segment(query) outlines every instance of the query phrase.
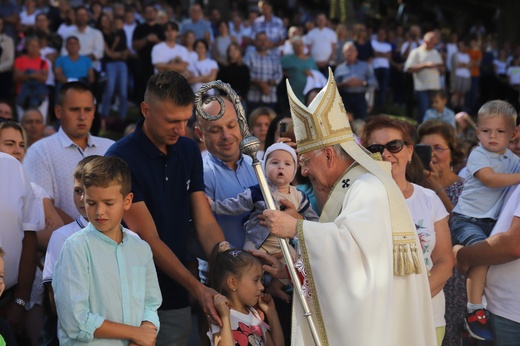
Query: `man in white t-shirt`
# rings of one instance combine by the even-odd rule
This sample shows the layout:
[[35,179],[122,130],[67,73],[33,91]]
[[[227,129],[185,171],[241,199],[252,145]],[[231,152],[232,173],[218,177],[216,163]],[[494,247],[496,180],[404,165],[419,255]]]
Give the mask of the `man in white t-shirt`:
[[169,71],[175,71],[182,74],[186,71],[188,64],[188,50],[183,46],[176,42],[179,30],[178,25],[174,22],[168,22],[165,26],[165,41],[157,44],[152,48],[151,55],[152,63],[156,72]]
[[375,39],[371,41],[371,43],[374,53],[374,58],[372,62],[372,67],[373,67],[375,76],[378,82],[379,90],[375,101],[375,105],[378,110],[381,110],[381,107],[384,106],[386,95],[390,77],[390,62],[392,47],[386,40],[387,36],[386,30],[384,28],[380,28]]
[[411,51],[405,63],[404,71],[413,74],[414,89],[417,101],[418,108],[417,123],[421,123],[423,119],[424,115],[430,104],[430,91],[441,89],[440,81],[440,77],[444,72],[444,63],[440,54],[435,48],[438,42],[438,38],[436,32],[427,32],[424,37],[423,44]]
[[446,74],[447,80],[447,84],[450,88],[449,91],[453,93],[453,87],[455,83],[455,69],[452,67],[455,54],[458,52],[458,35],[455,31],[450,34],[450,41],[446,45],[445,59],[447,72]]
[[315,61],[320,71],[326,76],[328,76],[328,69],[329,65],[335,65],[334,59],[336,55],[337,45],[337,35],[331,28],[326,27],[327,21],[325,14],[321,13],[317,16],[316,21],[317,27],[310,30],[306,36],[306,40],[311,55]]

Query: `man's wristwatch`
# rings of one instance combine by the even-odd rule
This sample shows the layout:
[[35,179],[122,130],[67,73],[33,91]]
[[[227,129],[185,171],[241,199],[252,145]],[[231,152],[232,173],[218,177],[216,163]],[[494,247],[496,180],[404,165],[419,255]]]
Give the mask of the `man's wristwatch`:
[[14,300],[15,304],[19,305],[25,309],[26,310],[28,310],[29,306],[29,301],[19,298],[15,298]]

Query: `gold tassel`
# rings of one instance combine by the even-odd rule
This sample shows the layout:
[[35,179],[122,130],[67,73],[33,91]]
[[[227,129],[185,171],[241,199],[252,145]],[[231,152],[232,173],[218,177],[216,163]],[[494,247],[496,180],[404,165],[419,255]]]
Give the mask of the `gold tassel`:
[[413,263],[415,269],[415,273],[418,274],[422,273],[422,268],[421,263],[419,260],[417,246],[416,244],[412,244],[411,246],[411,250]]
[[393,266],[394,276],[398,276],[399,275],[397,267],[398,251],[398,245],[396,244],[394,244],[393,253]]
[[410,245],[408,244],[404,244],[403,246],[402,244],[403,250],[404,264],[405,268],[404,266],[405,275],[409,275],[413,273],[414,273],[414,269],[412,259],[410,253]]
[[404,254],[403,248],[400,244],[399,247],[399,266],[398,264],[399,270],[399,275],[404,275],[405,273],[405,267],[404,260],[405,255]]
[[394,241],[394,275],[401,276],[413,274],[420,274],[422,270],[416,243],[415,242],[415,236],[402,233],[400,234],[394,235],[393,243]]

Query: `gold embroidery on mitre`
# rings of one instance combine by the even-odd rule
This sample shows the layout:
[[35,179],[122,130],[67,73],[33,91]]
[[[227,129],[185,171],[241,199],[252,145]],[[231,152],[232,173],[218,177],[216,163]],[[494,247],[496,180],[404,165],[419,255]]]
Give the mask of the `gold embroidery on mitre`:
[[320,92],[308,107],[304,106],[294,94],[289,82],[287,80],[287,88],[297,144],[299,154],[300,154],[352,140],[355,140],[348,120],[348,116],[344,106],[335,81],[332,72],[329,72],[329,78],[326,86]]

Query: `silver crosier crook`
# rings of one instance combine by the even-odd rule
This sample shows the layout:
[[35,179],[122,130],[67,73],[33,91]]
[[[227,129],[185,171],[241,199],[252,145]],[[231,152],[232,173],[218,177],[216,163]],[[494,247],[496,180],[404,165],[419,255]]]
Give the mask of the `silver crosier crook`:
[[[220,96],[216,95],[210,96],[203,100],[203,95],[211,89],[216,89],[227,95],[234,107],[237,114],[237,118],[243,139],[240,143],[240,149],[243,154],[251,157],[253,161],[252,165],[259,183],[265,201],[269,210],[277,210],[276,205],[269,189],[261,164],[256,155],[261,146],[260,140],[250,134],[243,108],[239,97],[229,84],[218,80],[201,85],[195,96],[195,105],[197,114],[207,121],[214,121],[219,119],[225,114],[226,108],[224,101]],[[286,240],[278,237],[279,243],[293,283],[295,292],[298,296],[311,332],[314,342],[316,346],[321,346],[321,342],[308,305],[304,295],[300,281],[295,269]],[[217,101],[220,106],[220,112],[216,115],[212,116],[203,110],[203,106],[208,104],[213,101]]]

